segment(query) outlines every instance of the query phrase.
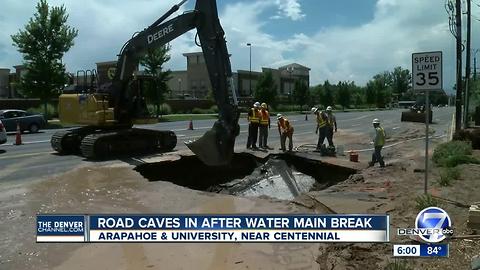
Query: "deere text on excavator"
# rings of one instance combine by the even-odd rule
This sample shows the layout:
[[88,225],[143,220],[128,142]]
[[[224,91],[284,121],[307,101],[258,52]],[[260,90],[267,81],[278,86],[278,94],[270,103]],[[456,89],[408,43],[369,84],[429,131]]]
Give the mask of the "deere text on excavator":
[[233,88],[231,66],[224,36],[224,32],[220,24],[215,0],[197,0],[194,10],[186,12],[165,22],[163,22],[187,1],[183,0],[158,19],[151,25],[128,40],[120,51],[113,80],[110,84],[95,85],[81,92],[71,93],[64,92],[59,99],[59,115],[62,123],[72,123],[82,125],[81,127],[57,132],[51,137],[51,144],[54,150],[62,154],[79,154],[90,159],[99,159],[119,155],[134,155],[145,152],[160,151],[171,151],[176,147],[177,139],[173,131],[162,131],[134,128],[134,124],[144,124],[158,122],[149,115],[143,93],[144,81],[148,79],[144,76],[134,76],[134,71],[138,68],[140,58],[146,54],[147,50],[163,46],[179,36],[195,28],[200,42],[216,102],[219,109],[218,119],[212,128],[196,141],[185,143],[206,165],[219,166],[228,164],[232,158],[235,138],[239,133],[237,101],[236,92]]

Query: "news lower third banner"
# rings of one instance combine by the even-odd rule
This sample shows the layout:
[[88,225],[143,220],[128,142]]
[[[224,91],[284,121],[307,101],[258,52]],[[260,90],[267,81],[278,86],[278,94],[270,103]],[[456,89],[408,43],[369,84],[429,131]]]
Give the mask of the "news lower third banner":
[[333,242],[389,242],[389,215],[261,215],[257,214],[247,215],[190,215],[37,215],[37,242],[191,242]]

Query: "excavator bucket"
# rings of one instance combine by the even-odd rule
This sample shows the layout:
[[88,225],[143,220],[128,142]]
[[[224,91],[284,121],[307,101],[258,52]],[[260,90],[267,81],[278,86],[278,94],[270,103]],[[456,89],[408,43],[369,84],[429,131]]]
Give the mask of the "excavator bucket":
[[229,164],[233,156],[234,150],[235,138],[238,134],[239,127],[238,125],[233,129],[229,127],[219,120],[214,125],[211,130],[207,131],[202,137],[197,140],[185,142],[186,146],[204,163],[209,166],[224,166]]

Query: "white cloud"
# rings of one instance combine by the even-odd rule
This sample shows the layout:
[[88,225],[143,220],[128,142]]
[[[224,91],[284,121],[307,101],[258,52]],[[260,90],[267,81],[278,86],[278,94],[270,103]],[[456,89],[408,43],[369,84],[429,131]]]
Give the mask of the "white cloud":
[[305,14],[302,12],[301,5],[298,0],[276,0],[275,2],[278,6],[279,10],[277,15],[272,18],[278,19],[282,17],[286,17],[292,20],[296,21],[301,19],[305,17]]
[[[452,86],[455,70],[454,66],[455,42],[448,29],[448,20],[442,1],[394,0],[378,0],[375,6],[374,15],[370,21],[351,27],[323,26],[320,18],[317,32],[307,34],[300,29],[286,38],[279,38],[273,33],[265,32],[265,25],[277,23],[266,15],[273,11],[274,17],[292,20],[301,20],[305,15],[298,0],[264,0],[252,1],[240,0],[233,3],[219,4],[220,19],[226,34],[228,48],[232,56],[233,69],[249,69],[249,49],[245,43],[252,43],[252,65],[254,70],[258,70],[262,67],[276,67],[291,62],[296,62],[311,67],[311,83],[315,84],[327,79],[335,82],[339,80],[354,80],[362,85],[375,74],[399,65],[410,69],[411,53],[420,51],[443,50],[444,56],[445,87]],[[122,2],[107,0],[102,1],[94,0],[51,0],[50,4],[56,5],[64,3],[70,15],[69,24],[79,29],[79,35],[73,48],[66,54],[65,61],[70,71],[94,67],[94,62],[114,60],[120,48],[132,33],[146,27],[179,0],[156,1],[144,0]],[[21,57],[11,45],[10,35],[14,33],[25,24],[34,12],[34,1],[2,0],[2,9],[0,19],[0,67],[10,67],[21,62]],[[186,64],[182,53],[201,50],[194,43],[194,31],[184,35],[172,42],[171,60],[167,66],[173,69],[184,69]],[[474,35],[475,40],[471,48],[476,48],[480,37]],[[176,14],[181,14],[185,7]]]
[[[266,10],[270,6],[259,6],[251,5],[249,10],[248,5],[239,3],[229,6],[225,15],[231,15],[236,14],[235,19],[226,23],[232,27],[243,27],[243,32],[226,31],[230,40],[246,42],[252,40],[256,43],[255,50],[255,67],[266,66],[277,66],[290,62],[298,62],[311,68],[311,81],[314,85],[327,79],[334,82],[341,80],[354,80],[360,84],[364,84],[374,75],[385,70],[390,70],[397,66],[411,69],[411,53],[421,51],[443,50],[444,54],[444,84],[447,88],[452,87],[455,75],[454,60],[454,40],[448,29],[448,20],[442,3],[434,1],[400,0],[379,0],[376,4],[373,19],[363,24],[351,27],[326,27],[319,29],[316,33],[308,35],[300,31],[287,39],[279,39],[263,31],[263,25],[268,21],[262,18],[262,8]],[[246,66],[243,57],[236,57],[234,52],[233,65]],[[248,56],[245,51],[241,51],[243,55]],[[234,43],[232,50],[237,50]]]

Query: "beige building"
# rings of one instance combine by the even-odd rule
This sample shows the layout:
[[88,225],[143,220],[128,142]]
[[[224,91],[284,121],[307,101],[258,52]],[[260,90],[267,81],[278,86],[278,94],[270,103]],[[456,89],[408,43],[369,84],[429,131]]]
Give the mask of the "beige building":
[[[293,90],[295,80],[302,80],[309,86],[309,76],[310,68],[301,65],[296,63],[293,63],[276,69],[263,67],[261,72],[257,71],[239,70],[233,73],[233,79],[235,87],[240,97],[249,97],[253,96],[253,92],[256,87],[258,79],[266,72],[271,72],[280,96],[288,97]],[[187,59],[187,70],[173,71],[171,78],[168,84],[171,91],[169,98],[180,98],[184,97],[187,99],[202,99],[206,97],[211,89],[211,85],[202,51],[194,53],[187,53],[183,54]]]
[[[202,52],[182,54],[186,57],[187,66],[185,70],[172,71],[171,78],[167,83],[170,91],[166,98],[173,99],[205,99],[212,89],[204,57]],[[290,96],[294,88],[294,82],[297,80],[302,80],[309,86],[309,76],[310,68],[304,66],[296,63],[281,66],[277,69],[263,67],[261,71],[238,70],[232,74],[233,78],[234,86],[240,98],[251,98],[256,87],[258,80],[264,73],[271,72],[278,91],[279,96],[285,98]],[[13,82],[18,82],[25,71],[22,65],[14,67],[16,71],[10,74],[8,69],[0,69],[0,98],[8,98],[17,96]],[[116,61],[96,62],[96,68],[99,84],[111,81],[115,72]],[[71,74],[72,83],[79,85],[83,85],[85,81],[90,82],[92,70]]]

